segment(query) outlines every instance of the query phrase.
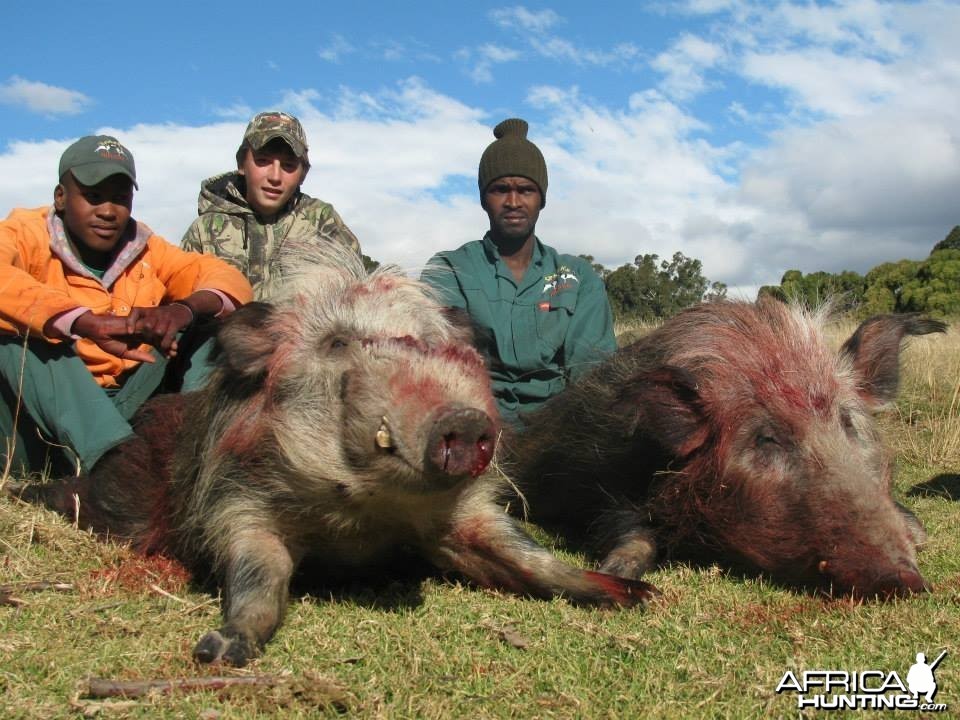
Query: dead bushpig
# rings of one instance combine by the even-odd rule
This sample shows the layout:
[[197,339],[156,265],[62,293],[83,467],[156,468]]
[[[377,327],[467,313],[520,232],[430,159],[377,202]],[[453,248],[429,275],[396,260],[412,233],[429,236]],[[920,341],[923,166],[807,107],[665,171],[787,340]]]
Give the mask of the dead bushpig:
[[190,395],[161,397],[148,403],[135,420],[137,437],[102,459],[89,478],[26,488],[26,492],[71,515],[78,495],[80,525],[115,538],[128,538],[140,551],[169,553],[197,572],[213,572],[222,585],[224,625],[201,638],[193,653],[200,662],[225,661],[239,666],[257,654],[278,627],[287,604],[291,576],[304,559],[338,572],[383,563],[399,547],[410,546],[442,570],[452,570],[479,584],[544,598],[563,595],[579,603],[626,606],[649,599],[653,587],[570,567],[536,544],[497,504],[498,484],[482,474],[494,454],[498,426],[485,365],[467,342],[467,331],[452,323],[418,283],[389,268],[367,275],[357,258],[338,253],[290,273],[289,289],[271,304],[253,303],[231,314],[218,332],[214,375],[207,389]]
[[531,419],[528,430],[505,440],[508,467],[528,501],[532,520],[582,540],[604,571],[636,579],[663,558],[709,559],[763,571],[789,583],[818,586],[859,597],[902,595],[927,589],[917,565],[916,546],[926,537],[918,520],[891,498],[892,457],[882,446],[871,413],[895,400],[899,381],[899,355],[903,337],[944,331],[945,324],[911,315],[879,316],[863,323],[837,353],[829,348],[822,334],[825,315],[763,298],[756,303],[726,301],[703,304],[683,312],[632,345],[622,349],[582,381],[550,402]]

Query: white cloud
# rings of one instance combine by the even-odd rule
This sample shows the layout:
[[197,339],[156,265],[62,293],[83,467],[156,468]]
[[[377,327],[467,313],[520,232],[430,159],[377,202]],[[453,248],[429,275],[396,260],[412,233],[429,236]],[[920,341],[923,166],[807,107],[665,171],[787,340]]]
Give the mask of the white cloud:
[[502,8],[491,11],[490,16],[498,26],[510,29],[517,29],[539,33],[543,33],[561,21],[560,16],[552,10],[548,9],[540,11],[531,11],[522,6],[514,8]]
[[639,54],[638,48],[630,43],[621,43],[606,51],[582,48],[565,39],[554,36],[539,37],[533,36],[528,39],[532,47],[542,56],[556,60],[573,62],[578,65],[607,66],[625,64],[636,58]]
[[494,44],[495,43],[488,43],[479,47],[478,51],[481,56],[490,61],[500,63],[516,60],[520,57],[520,53],[514,49]]
[[776,53],[748,53],[743,60],[743,72],[748,79],[787,90],[804,110],[839,116],[868,113],[890,95],[902,90],[902,75],[895,67],[864,57],[845,57],[826,50],[813,48],[803,51]]
[[215,108],[213,112],[218,117],[224,119],[249,119],[254,113],[250,106],[242,102],[238,102],[230,106]]
[[499,26],[514,33],[518,39],[527,42],[536,53],[544,57],[559,61],[571,62],[578,65],[598,66],[602,67],[628,64],[639,56],[640,50],[631,43],[626,42],[618,43],[608,50],[600,50],[582,47],[562,37],[549,33],[550,29],[562,22],[562,18],[555,12],[549,9],[533,13],[522,6],[518,8],[508,8],[491,11],[490,17]]
[[317,54],[320,58],[329,62],[340,63],[344,56],[352,53],[356,50],[353,45],[342,36],[334,33],[329,44],[318,49]]
[[703,73],[717,64],[724,58],[722,47],[691,34],[683,34],[670,49],[658,55],[651,63],[652,67],[666,76],[660,87],[670,96],[679,99],[685,99],[700,93],[708,86]]
[[395,62],[404,59],[406,55],[406,49],[401,43],[394,41],[390,41],[383,44],[381,50],[382,58],[390,62]]
[[83,112],[93,101],[81,92],[24,79],[13,75],[7,82],[0,86],[0,103],[21,106],[32,112],[47,115],[74,115]]
[[493,79],[492,67],[496,64],[511,62],[521,58],[521,53],[515,49],[492,43],[488,43],[478,47],[473,52],[468,48],[463,48],[456,52],[455,57],[463,62],[470,63],[475,55],[477,59],[467,73],[477,83],[491,83]]

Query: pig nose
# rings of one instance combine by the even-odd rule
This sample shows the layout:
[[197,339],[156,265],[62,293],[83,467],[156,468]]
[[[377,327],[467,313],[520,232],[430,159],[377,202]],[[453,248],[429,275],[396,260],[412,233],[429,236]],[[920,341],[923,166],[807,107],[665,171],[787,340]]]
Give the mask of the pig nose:
[[902,569],[879,578],[874,584],[870,592],[865,594],[869,596],[884,599],[896,597],[905,597],[930,591],[931,587],[915,568]]
[[437,412],[428,437],[426,452],[426,464],[446,475],[453,476],[469,475],[476,478],[487,467],[492,458],[496,440],[494,427],[490,418],[483,412],[474,408],[448,407]]

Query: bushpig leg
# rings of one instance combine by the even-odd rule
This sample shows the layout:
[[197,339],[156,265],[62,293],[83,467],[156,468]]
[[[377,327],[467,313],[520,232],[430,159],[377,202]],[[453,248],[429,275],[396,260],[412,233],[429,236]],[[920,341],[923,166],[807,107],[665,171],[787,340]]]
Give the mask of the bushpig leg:
[[134,436],[104,454],[90,475],[64,478],[44,483],[10,483],[7,488],[10,493],[25,501],[46,506],[74,520],[80,528],[92,530],[117,540],[132,540],[146,537],[156,506],[156,499],[163,494],[163,483],[156,480],[151,450],[147,442],[139,436]]
[[562,596],[577,604],[603,606],[623,606],[644,605],[661,595],[652,584],[580,569],[564,563],[528,536],[518,523],[492,502],[490,488],[478,486],[469,489],[447,533],[440,537],[438,544],[429,550],[433,560],[439,567],[454,570],[480,585],[503,589],[527,596],[547,599]]
[[224,626],[204,635],[194,648],[193,655],[198,662],[207,663],[222,661],[240,667],[259,654],[282,621],[287,602],[290,582],[296,564],[288,548],[278,534],[264,528],[248,527],[236,531],[230,540],[225,569],[223,610]]
[[602,558],[599,568],[602,572],[621,577],[637,580],[645,573],[653,569],[657,560],[657,545],[654,530],[647,526],[647,519],[643,514],[632,509],[605,512],[596,524],[597,530],[590,542],[590,555]]

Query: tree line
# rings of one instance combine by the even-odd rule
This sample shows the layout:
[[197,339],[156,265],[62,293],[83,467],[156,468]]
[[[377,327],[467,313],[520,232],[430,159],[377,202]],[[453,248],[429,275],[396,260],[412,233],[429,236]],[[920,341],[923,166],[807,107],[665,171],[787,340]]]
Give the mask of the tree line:
[[804,275],[800,270],[787,270],[778,286],[763,286],[759,292],[782,300],[795,299],[813,306],[830,296],[838,310],[861,318],[881,313],[918,312],[940,317],[952,317],[960,315],[960,226],[955,226],[943,240],[934,245],[928,257],[922,260],[903,260],[882,263],[863,275],[850,271],[831,273],[820,271]]
[[[795,300],[813,307],[830,298],[837,310],[861,318],[882,313],[919,312],[940,317],[960,317],[960,226],[955,226],[944,239],[936,244],[925,260],[903,260],[882,263],[863,275],[852,271],[833,273],[821,271],[805,274],[798,270],[786,270],[779,285],[762,286],[757,294],[771,296],[784,301]],[[633,261],[612,270],[595,261],[593,255],[578,255],[589,262],[604,282],[615,318],[618,322],[662,320],[697,302],[726,298],[727,285],[704,277],[701,261],[676,251],[670,259],[662,259],[656,254],[637,255]],[[369,271],[380,264],[364,254],[363,261]]]
[[684,308],[704,300],[718,299],[726,296],[727,286],[720,282],[712,282],[703,275],[701,260],[687,257],[682,252],[675,252],[671,259],[662,259],[656,254],[645,254],[636,256],[632,264],[625,264],[614,270],[610,270],[598,263],[589,255],[579,255],[589,262],[604,281],[612,310],[617,321],[649,321],[670,317]]

